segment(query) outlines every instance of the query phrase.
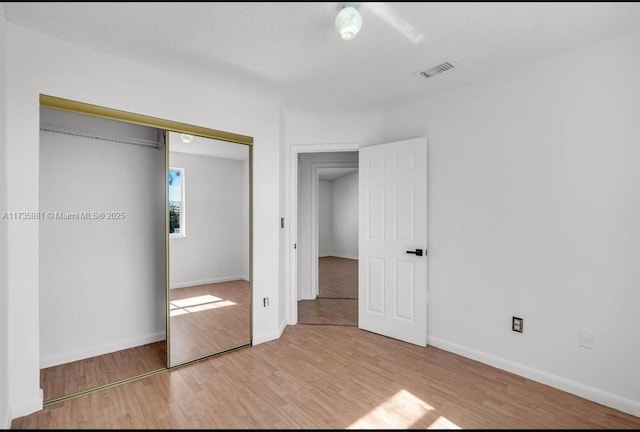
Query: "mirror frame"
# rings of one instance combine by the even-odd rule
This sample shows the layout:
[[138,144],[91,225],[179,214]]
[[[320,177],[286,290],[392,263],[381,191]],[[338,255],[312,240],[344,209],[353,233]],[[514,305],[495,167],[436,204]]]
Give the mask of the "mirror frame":
[[234,143],[248,146],[249,154],[249,261],[249,280],[250,284],[249,313],[249,340],[247,344],[219,352],[211,353],[186,362],[174,365],[170,364],[169,300],[169,214],[165,211],[165,242],[166,278],[165,303],[166,307],[165,328],[166,333],[165,342],[165,356],[166,364],[165,368],[145,373],[112,383],[89,389],[43,402],[45,406],[55,402],[62,401],[104,388],[113,386],[207,358],[229,351],[253,344],[253,142],[253,137],[164,119],[66,99],[40,93],[39,98],[40,106],[115,120],[161,129],[165,132],[165,204],[168,200],[169,132],[182,133]]

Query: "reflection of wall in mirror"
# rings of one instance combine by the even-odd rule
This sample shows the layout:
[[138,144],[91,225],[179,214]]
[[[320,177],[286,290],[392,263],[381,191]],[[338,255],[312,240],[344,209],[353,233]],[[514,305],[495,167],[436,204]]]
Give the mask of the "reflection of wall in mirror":
[[185,238],[170,238],[170,288],[177,288],[233,280],[249,278],[248,245],[248,161],[174,152],[170,152],[170,165],[182,167],[189,180],[185,184],[184,199],[187,233]]

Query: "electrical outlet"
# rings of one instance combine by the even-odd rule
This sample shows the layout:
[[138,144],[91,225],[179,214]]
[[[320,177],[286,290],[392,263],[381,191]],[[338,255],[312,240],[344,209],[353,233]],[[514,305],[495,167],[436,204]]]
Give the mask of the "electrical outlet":
[[585,330],[581,329],[579,329],[579,346],[580,346],[591,349],[593,348],[594,339],[594,335],[592,331]]
[[512,319],[512,329],[513,331],[522,333],[523,331],[523,318],[515,317],[515,315]]
[[263,299],[263,307],[265,307],[269,306],[269,299],[270,298],[266,297],[264,298]]

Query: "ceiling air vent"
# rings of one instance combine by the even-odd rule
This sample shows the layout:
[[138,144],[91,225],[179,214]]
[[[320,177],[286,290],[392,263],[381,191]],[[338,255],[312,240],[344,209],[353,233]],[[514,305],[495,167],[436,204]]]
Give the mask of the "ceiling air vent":
[[433,67],[415,72],[415,74],[424,78],[427,79],[444,72],[453,68],[457,65],[452,62],[445,61],[445,62]]

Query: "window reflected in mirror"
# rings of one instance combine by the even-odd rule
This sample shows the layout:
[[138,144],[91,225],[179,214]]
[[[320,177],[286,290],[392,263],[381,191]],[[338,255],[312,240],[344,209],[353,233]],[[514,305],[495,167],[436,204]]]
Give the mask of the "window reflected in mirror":
[[184,178],[184,169],[180,168],[170,167],[168,173],[168,196],[169,218],[169,233],[171,238],[185,238],[185,213],[184,190],[185,181]]

